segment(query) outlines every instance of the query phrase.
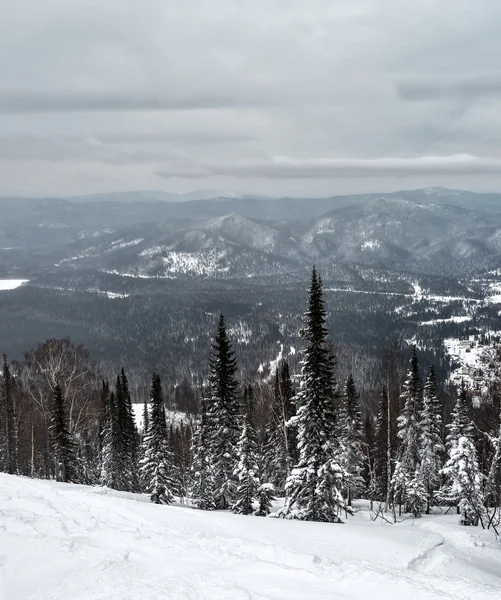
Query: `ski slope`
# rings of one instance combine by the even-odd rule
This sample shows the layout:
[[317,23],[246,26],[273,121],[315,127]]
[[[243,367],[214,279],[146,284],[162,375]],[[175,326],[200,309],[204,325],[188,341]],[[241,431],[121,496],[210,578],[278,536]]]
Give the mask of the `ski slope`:
[[345,525],[295,522],[214,512],[209,513],[178,506],[154,506],[141,496],[88,487],[34,480],[1,474],[0,480],[0,597],[4,600],[129,600],[308,600],[361,600],[426,600],[442,598],[480,600],[501,598],[501,546],[490,532],[458,526],[456,515],[428,517],[395,525],[371,521],[367,511],[361,511]]

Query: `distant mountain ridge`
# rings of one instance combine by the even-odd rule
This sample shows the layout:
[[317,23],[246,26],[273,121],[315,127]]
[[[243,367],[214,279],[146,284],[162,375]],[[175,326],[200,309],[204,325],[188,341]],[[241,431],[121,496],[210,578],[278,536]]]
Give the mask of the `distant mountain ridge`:
[[424,191],[419,197],[409,198],[396,194],[382,196],[364,196],[364,201],[346,204],[319,216],[306,219],[291,218],[274,221],[249,217],[236,212],[210,218],[165,219],[158,222],[140,223],[65,246],[57,263],[58,267],[96,269],[129,276],[144,277],[190,277],[235,278],[293,272],[307,268],[314,262],[328,267],[334,262],[363,264],[371,266],[434,274],[449,273],[459,274],[496,266],[501,254],[501,213],[463,207],[459,201],[456,205],[442,202],[442,195]]

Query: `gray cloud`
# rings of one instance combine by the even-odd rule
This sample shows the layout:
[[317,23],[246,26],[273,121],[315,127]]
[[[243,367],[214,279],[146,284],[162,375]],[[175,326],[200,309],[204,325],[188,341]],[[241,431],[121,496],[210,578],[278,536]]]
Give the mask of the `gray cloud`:
[[449,156],[428,156],[412,158],[344,159],[329,158],[301,159],[289,157],[272,157],[268,160],[258,159],[231,164],[219,164],[204,160],[198,163],[178,162],[157,171],[158,176],[165,178],[176,177],[199,178],[227,175],[238,177],[305,178],[383,177],[412,175],[485,174],[501,173],[501,158],[494,159],[464,155],[453,155]]
[[246,105],[246,101],[235,97],[214,96],[182,97],[173,96],[169,97],[141,96],[129,91],[124,91],[119,94],[104,95],[100,94],[47,94],[34,92],[21,94],[0,94],[0,112],[9,113],[86,112],[114,112],[194,110],[204,108],[223,108]]
[[501,189],[501,123],[498,118],[501,77],[497,60],[501,53],[501,4],[496,0],[449,0],[416,2],[359,0],[259,0],[238,3],[233,0],[71,0],[20,1],[4,3],[0,25],[0,194],[75,194],[164,185],[166,191],[185,192],[192,189],[194,179],[211,178],[211,185],[263,193],[326,193],[353,191],[375,185],[388,189],[434,184],[487,189]]
[[409,101],[421,101],[443,99],[450,99],[459,100],[464,99],[471,100],[488,96],[497,96],[501,95],[501,73],[491,75],[469,76],[458,78],[439,77],[417,78],[405,78],[396,81],[396,86],[399,96],[403,99]]

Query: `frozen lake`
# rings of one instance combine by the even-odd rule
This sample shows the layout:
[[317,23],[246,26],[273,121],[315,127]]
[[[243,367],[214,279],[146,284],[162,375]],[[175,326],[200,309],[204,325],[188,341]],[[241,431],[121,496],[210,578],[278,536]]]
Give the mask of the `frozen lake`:
[[30,280],[20,279],[0,279],[0,291],[8,290],[12,290],[20,286],[24,283],[26,283]]

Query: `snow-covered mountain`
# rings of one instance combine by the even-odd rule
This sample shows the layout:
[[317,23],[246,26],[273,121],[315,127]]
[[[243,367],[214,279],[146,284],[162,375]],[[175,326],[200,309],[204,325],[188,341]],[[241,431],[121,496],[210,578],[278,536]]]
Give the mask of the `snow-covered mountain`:
[[168,277],[191,276],[232,278],[264,274],[289,273],[304,269],[314,262],[327,268],[336,263],[352,263],[424,273],[453,273],[460,275],[477,268],[486,269],[497,265],[501,250],[501,218],[481,211],[441,203],[431,193],[416,201],[395,195],[371,198],[363,203],[340,207],[316,218],[301,221],[284,219],[276,222],[253,219],[233,213],[206,220],[201,219],[165,220],[158,222],[134,225],[88,241],[84,240],[64,250],[63,255],[57,262],[58,266],[82,267],[139,277]]

